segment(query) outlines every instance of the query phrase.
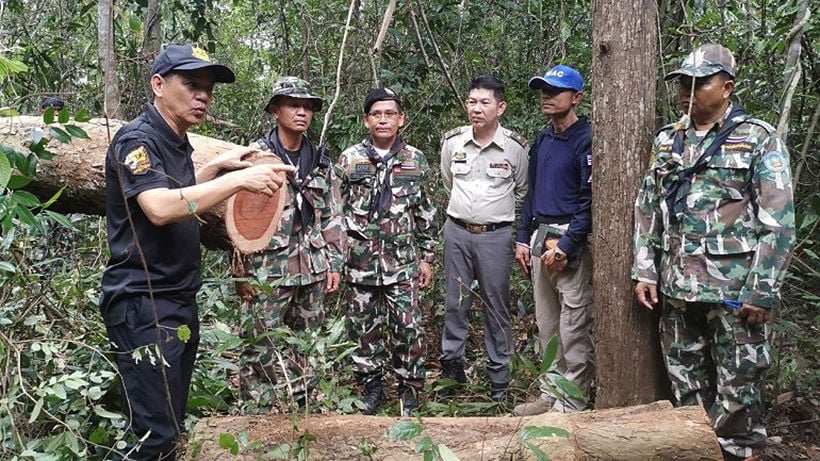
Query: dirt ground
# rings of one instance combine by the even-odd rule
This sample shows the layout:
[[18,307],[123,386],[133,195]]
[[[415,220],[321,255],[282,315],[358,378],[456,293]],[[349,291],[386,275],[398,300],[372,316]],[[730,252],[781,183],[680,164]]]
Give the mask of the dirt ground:
[[773,399],[773,407],[769,410],[768,421],[769,445],[764,453],[764,461],[820,460],[820,400],[817,396],[811,397],[796,397],[791,392],[780,395]]

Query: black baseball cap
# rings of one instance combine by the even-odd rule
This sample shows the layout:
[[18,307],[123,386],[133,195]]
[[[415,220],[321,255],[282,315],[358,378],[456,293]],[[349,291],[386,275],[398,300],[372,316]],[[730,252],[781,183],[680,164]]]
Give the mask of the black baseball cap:
[[378,88],[372,89],[365,99],[364,106],[364,113],[367,114],[374,103],[380,101],[390,101],[388,100],[396,101],[400,109],[401,107],[401,101],[399,96],[390,88],[382,87],[384,88]]
[[233,71],[226,66],[218,64],[212,61],[206,51],[198,47],[188,44],[184,45],[169,45],[155,60],[151,71],[152,75],[157,74],[164,76],[176,71],[190,71],[202,69],[212,69],[215,82],[232,83],[235,81],[235,75]]
[[56,109],[62,109],[64,106],[64,101],[57,97],[43,97],[40,105],[41,109],[45,109],[49,107],[52,107]]

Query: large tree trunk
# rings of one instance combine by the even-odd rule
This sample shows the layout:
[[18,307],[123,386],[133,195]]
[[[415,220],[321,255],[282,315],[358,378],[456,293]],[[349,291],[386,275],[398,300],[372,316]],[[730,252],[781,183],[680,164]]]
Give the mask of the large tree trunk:
[[98,7],[98,22],[99,62],[102,75],[102,81],[104,101],[104,109],[106,116],[113,118],[122,118],[121,99],[118,76],[116,65],[114,42],[114,0],[99,0]]
[[593,0],[593,61],[592,70],[593,92],[593,229],[595,326],[596,348],[596,408],[623,406],[653,401],[667,396],[669,392],[661,359],[658,338],[658,315],[636,306],[630,274],[632,261],[633,207],[639,184],[646,167],[653,131],[657,43],[656,38],[656,2],[651,0],[633,0],[616,4],[607,1]]
[[[105,215],[105,154],[111,139],[124,122],[110,119],[107,127],[105,119],[94,119],[89,122],[76,124],[86,131],[90,139],[75,138],[70,144],[64,144],[52,139],[47,148],[57,154],[52,161],[40,161],[36,181],[25,188],[44,200],[51,197],[61,188],[66,187],[60,197],[51,208],[64,213],[79,213]],[[21,116],[12,118],[5,118],[0,126],[0,141],[25,152],[32,128],[44,126],[41,117]],[[207,222],[202,226],[201,241],[207,247],[213,249],[229,249],[230,245],[225,229],[223,215],[225,206],[221,205],[200,215]],[[189,133],[189,140],[194,148],[193,163],[197,168],[219,153],[237,146],[231,143],[195,134]]]
[[[526,444],[532,444],[547,454],[552,461],[584,460],[632,460],[636,461],[667,460],[721,460],[721,453],[717,440],[701,407],[672,408],[668,401],[641,406],[571,414],[549,413],[527,418],[494,417],[424,418],[421,422],[424,436],[429,436],[434,444],[444,445],[463,461],[482,460],[527,460],[538,459]],[[423,458],[415,450],[419,438],[408,441],[393,441],[385,435],[398,418],[352,415],[302,416],[284,415],[266,415],[245,417],[217,417],[200,419],[194,431],[186,460],[229,461],[267,459],[263,455],[284,444],[296,446],[301,435],[308,433],[315,437],[315,441],[302,443],[311,460],[354,460],[371,459],[400,461]],[[520,442],[520,435],[528,426],[561,428],[569,433],[569,437],[539,437]],[[236,457],[218,444],[221,434],[231,434],[238,440],[243,432],[247,435],[247,442],[256,448],[243,447]],[[362,456],[356,449],[370,445],[372,457]]]

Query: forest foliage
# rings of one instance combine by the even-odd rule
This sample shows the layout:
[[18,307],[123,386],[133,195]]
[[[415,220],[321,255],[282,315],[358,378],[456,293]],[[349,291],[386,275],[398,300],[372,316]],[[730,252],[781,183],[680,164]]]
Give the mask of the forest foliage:
[[[556,63],[570,64],[590,76],[592,25],[590,2],[553,0],[400,0],[380,51],[373,50],[388,2],[371,0],[327,0],[223,1],[140,0],[115,2],[114,41],[123,115],[128,119],[138,114],[147,100],[147,74],[155,50],[150,50],[145,17],[152,6],[159,9],[161,44],[195,42],[238,73],[235,85],[218,85],[209,120],[195,131],[243,145],[268,130],[272,120],[262,111],[274,81],[283,74],[307,78],[327,105],[336,91],[337,69],[348,10],[353,12],[341,71],[339,99],[327,127],[327,145],[335,155],[362,138],[361,103],[370,87],[387,84],[402,95],[408,120],[403,136],[437,165],[440,133],[467,123],[462,104],[469,79],[481,74],[494,74],[507,84],[508,110],[501,122],[530,139],[544,126],[536,93],[527,89],[527,80]],[[6,115],[38,113],[40,97],[53,94],[65,99],[68,109],[43,115],[50,128],[31,140],[29,152],[13,151],[0,141],[0,369],[8,370],[0,379],[0,459],[72,460],[98,459],[123,440],[125,425],[115,370],[107,354],[105,330],[97,311],[100,275],[106,261],[104,218],[54,214],[46,202],[25,191],[39,161],[50,160],[47,142],[67,142],[83,133],[73,123],[104,114],[97,34],[99,3],[88,0],[11,0],[0,2],[0,114]],[[801,23],[808,2],[756,0],[659,0],[657,75],[634,75],[635,79],[659,78],[697,45],[719,41],[735,51],[740,64],[737,97],[748,111],[777,126],[788,98],[788,142],[796,184],[798,239],[780,310],[773,325],[776,362],[766,382],[770,398],[792,390],[801,398],[816,398],[820,386],[818,324],[820,248],[818,233],[820,206],[818,143],[820,108],[820,20],[815,12]],[[200,357],[192,386],[188,427],[200,416],[241,412],[235,385],[238,355],[245,342],[238,334],[248,315],[239,308],[223,253],[206,253],[200,299],[204,326]],[[335,297],[329,301],[325,333],[295,338],[284,330],[276,336],[315,353],[325,412],[355,412],[355,391],[344,352],[349,347],[340,331],[343,308]],[[528,282],[518,274],[513,281],[519,354],[514,363],[515,399],[525,399],[538,361]],[[487,387],[478,373],[468,395],[454,400],[427,400],[424,415],[488,414],[498,410],[482,397]],[[443,288],[440,277],[424,297],[426,326],[434,339],[440,330]],[[671,89],[660,83],[656,102],[658,126],[675,119]],[[475,369],[483,369],[480,341],[471,344]],[[310,136],[318,141],[324,112],[315,116]],[[790,44],[796,35],[800,55],[790,62]],[[587,92],[580,112],[589,114],[593,94]],[[787,89],[784,81],[800,66],[795,85]],[[436,177],[437,203],[447,203]],[[432,339],[428,359],[435,361],[436,341]]]

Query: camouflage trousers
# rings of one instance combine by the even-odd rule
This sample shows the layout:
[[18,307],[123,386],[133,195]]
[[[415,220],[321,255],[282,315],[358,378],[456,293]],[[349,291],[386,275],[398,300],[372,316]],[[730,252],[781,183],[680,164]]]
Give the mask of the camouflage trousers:
[[302,286],[285,286],[273,287],[271,295],[259,294],[253,302],[251,319],[245,329],[245,338],[252,338],[252,344],[247,345],[240,358],[240,391],[243,399],[247,401],[246,412],[263,411],[269,410],[276,399],[277,391],[286,395],[302,396],[315,386],[315,379],[307,358],[303,353],[287,343],[285,338],[272,332],[279,327],[286,326],[296,332],[304,331],[320,326],[324,319],[323,301],[325,280]]
[[358,380],[362,384],[366,384],[372,380],[381,378],[388,363],[388,359],[392,357],[391,364],[401,383],[417,388],[422,388],[425,375],[424,363],[426,352],[424,344],[425,333],[422,326],[419,302],[419,285],[417,277],[396,283],[382,286],[372,286],[349,283],[347,289],[347,297],[349,308],[346,318],[347,331],[351,340],[357,343],[357,349],[352,355]]
[[706,410],[723,450],[741,458],[758,453],[766,446],[767,435],[762,415],[762,403],[758,386],[762,374],[771,364],[766,324],[748,324],[736,317],[733,310],[717,303],[695,303],[667,298],[664,303],[660,326],[661,341],[667,370],[678,405],[702,405]]

